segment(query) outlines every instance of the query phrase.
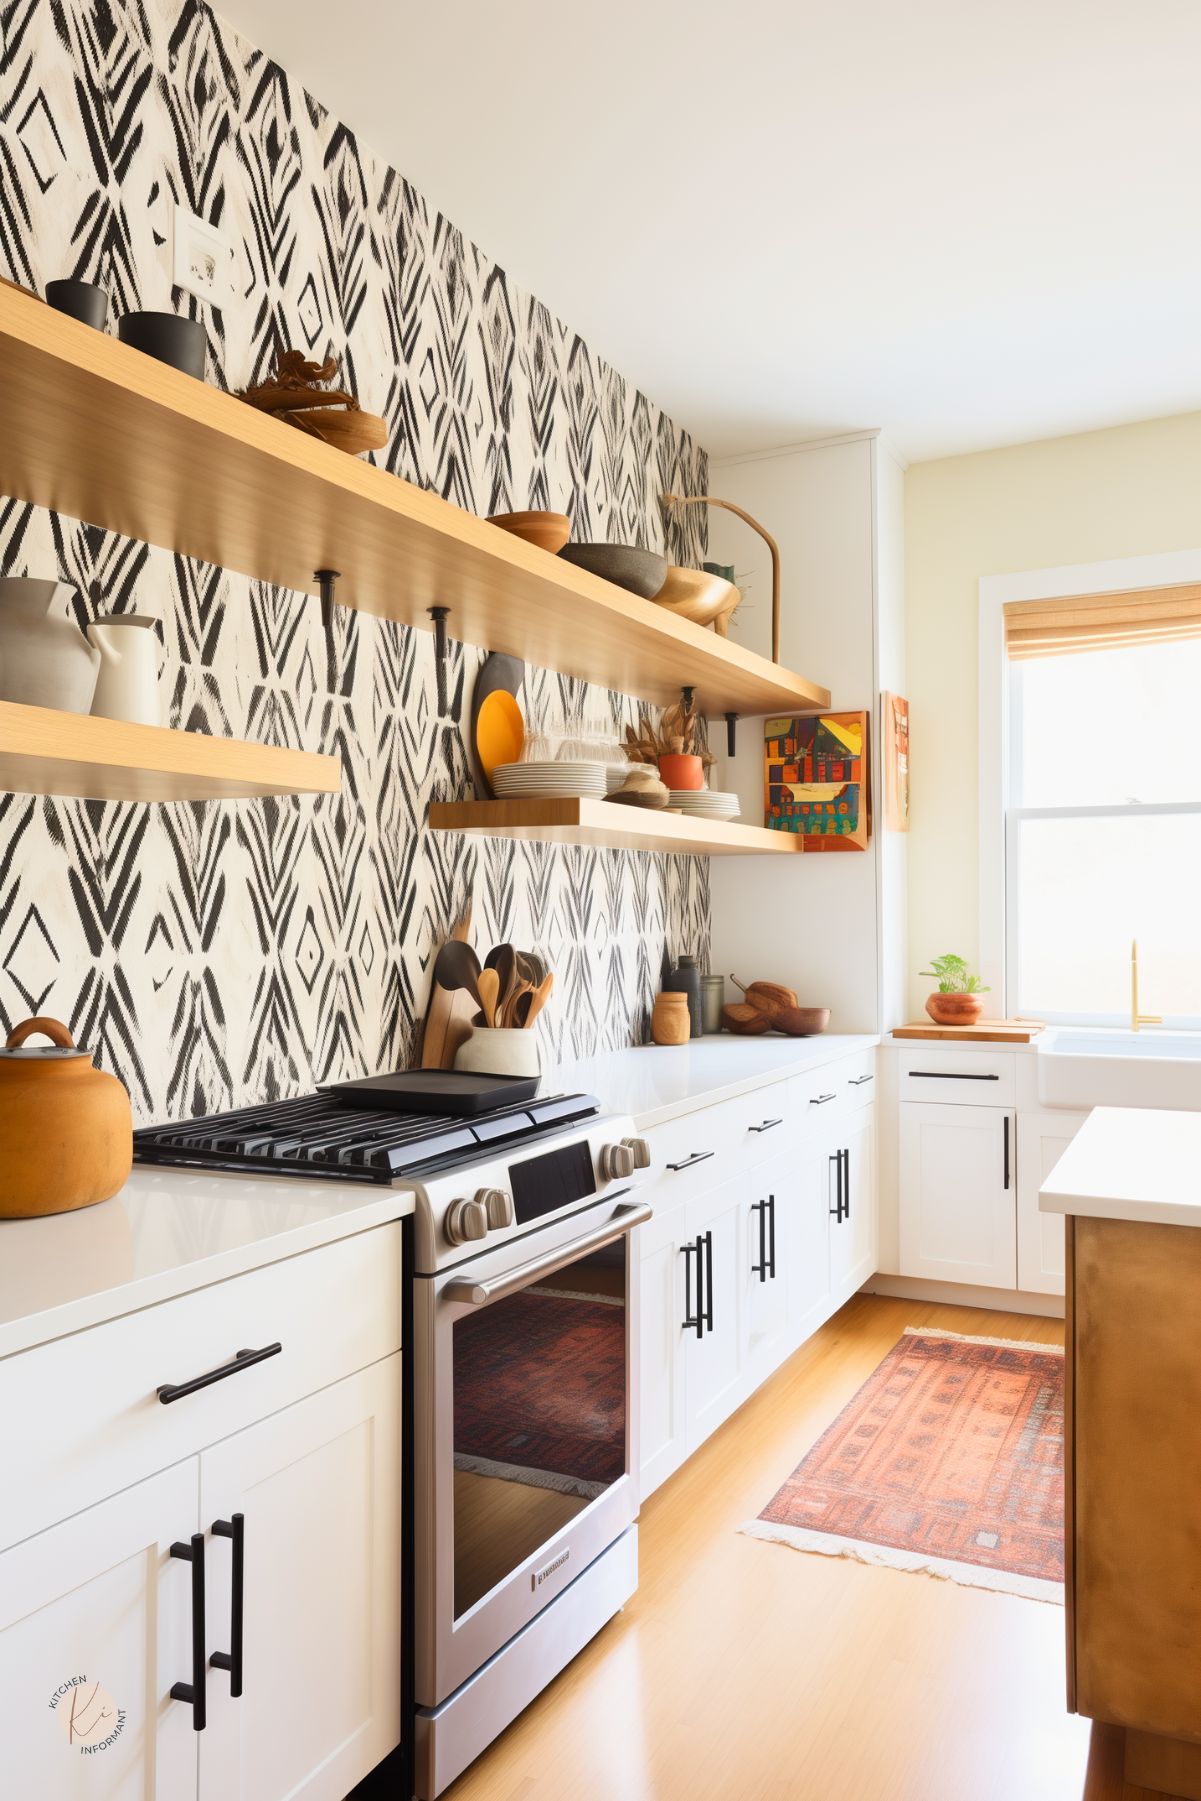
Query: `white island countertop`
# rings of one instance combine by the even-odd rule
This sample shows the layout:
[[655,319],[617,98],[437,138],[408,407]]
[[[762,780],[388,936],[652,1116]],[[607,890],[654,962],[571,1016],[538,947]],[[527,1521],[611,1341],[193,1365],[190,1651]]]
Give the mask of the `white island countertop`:
[[0,1357],[411,1214],[412,1191],[300,1178],[260,1177],[137,1167],[117,1196],[96,1205],[42,1218],[0,1220]]
[[577,1091],[595,1094],[605,1112],[629,1114],[638,1128],[646,1129],[705,1106],[712,1105],[880,1044],[878,1035],[838,1035],[789,1038],[775,1035],[741,1038],[723,1034],[694,1039],[682,1046],[648,1046],[613,1051],[547,1068],[542,1081],[543,1093]]
[[1201,1112],[1099,1107],[1092,1112],[1040,1189],[1040,1207],[1043,1212],[1094,1218],[1201,1227]]

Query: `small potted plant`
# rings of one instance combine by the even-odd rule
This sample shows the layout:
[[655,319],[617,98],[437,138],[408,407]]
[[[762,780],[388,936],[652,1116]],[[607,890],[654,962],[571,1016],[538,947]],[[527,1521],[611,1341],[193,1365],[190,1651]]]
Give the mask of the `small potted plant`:
[[705,771],[715,760],[704,745],[703,736],[695,709],[678,703],[665,711],[657,727],[644,716],[638,728],[626,726],[626,752],[630,761],[647,763],[658,767],[659,777],[669,790],[699,790],[704,787]]
[[970,969],[965,959],[953,954],[946,954],[932,959],[931,967],[920,974],[937,979],[939,989],[926,1000],[926,1011],[937,1024],[969,1026],[977,1022],[983,1010],[983,995],[990,991]]

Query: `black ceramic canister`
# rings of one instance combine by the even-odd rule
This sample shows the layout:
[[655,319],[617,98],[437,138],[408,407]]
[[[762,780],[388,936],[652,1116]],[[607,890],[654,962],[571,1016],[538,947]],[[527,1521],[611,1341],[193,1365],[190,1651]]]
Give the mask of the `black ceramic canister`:
[[681,955],[665,986],[669,992],[683,992],[687,995],[690,1021],[690,1036],[697,1039],[703,1035],[703,1023],[701,1003],[701,976],[696,957]]
[[204,380],[206,343],[204,328],[199,323],[172,313],[148,312],[134,312],[123,316],[118,323],[118,334],[121,341],[199,380]]
[[71,279],[60,279],[48,283],[46,287],[46,301],[53,309],[70,316],[98,330],[104,330],[107,315],[108,295],[103,289],[86,281]]

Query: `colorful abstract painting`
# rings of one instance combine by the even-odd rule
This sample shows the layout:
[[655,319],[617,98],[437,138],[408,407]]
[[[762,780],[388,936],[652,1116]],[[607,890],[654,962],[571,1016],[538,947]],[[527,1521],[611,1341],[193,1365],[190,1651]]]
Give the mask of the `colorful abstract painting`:
[[799,834],[805,851],[858,851],[867,848],[870,826],[868,779],[868,714],[862,711],[769,718],[765,723],[765,821],[767,828]]
[[884,805],[884,825],[886,830],[907,832],[909,828],[910,796],[909,751],[909,704],[907,700],[885,690],[881,696]]

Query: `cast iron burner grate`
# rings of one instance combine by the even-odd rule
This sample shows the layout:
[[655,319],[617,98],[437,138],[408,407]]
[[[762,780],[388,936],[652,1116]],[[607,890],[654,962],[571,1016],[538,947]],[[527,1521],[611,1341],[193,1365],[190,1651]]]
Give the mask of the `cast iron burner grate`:
[[262,1104],[179,1123],[141,1128],[133,1134],[136,1162],[389,1183],[408,1172],[480,1154],[502,1144],[533,1138],[600,1111],[595,1096],[576,1094],[541,1098],[468,1118],[439,1115],[415,1115],[347,1106],[318,1095]]

